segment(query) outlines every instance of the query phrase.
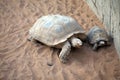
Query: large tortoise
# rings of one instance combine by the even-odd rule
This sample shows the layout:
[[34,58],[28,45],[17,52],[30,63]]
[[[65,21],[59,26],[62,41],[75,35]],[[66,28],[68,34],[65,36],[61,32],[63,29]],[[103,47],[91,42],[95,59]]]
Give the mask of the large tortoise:
[[87,35],[87,40],[88,38],[89,43],[93,45],[93,50],[97,50],[99,46],[100,47],[108,45],[110,45],[110,37],[105,30],[106,29],[101,28],[97,26],[93,26],[95,27],[92,27],[89,31]]
[[37,20],[33,26],[29,31],[29,37],[28,39],[33,41],[34,40],[40,41],[41,42],[46,45],[53,47],[60,48],[62,49],[59,55],[60,61],[64,63],[67,61],[67,57],[69,54],[71,50],[71,47],[75,47],[80,48],[81,44],[82,46],[82,41],[80,40],[84,40],[86,37],[84,29],[79,25],[77,21],[72,18],[71,17],[57,14],[58,15],[50,15],[44,16]]

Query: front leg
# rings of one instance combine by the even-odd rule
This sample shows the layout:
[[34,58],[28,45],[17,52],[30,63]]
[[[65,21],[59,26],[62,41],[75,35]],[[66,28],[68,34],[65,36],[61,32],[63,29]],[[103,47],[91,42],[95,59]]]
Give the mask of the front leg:
[[60,60],[62,63],[66,63],[67,62],[67,58],[71,50],[71,46],[70,42],[67,41],[62,48],[62,49],[59,55]]
[[93,46],[93,50],[96,51],[98,47],[98,44],[96,42]]

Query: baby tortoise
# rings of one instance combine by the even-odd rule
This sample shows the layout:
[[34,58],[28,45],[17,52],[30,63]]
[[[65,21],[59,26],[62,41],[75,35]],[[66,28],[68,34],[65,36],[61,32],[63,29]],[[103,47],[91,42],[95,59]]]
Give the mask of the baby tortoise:
[[107,45],[110,45],[110,38],[106,31],[104,30],[106,29],[103,29],[97,26],[93,26],[95,27],[92,27],[89,31],[87,35],[88,42],[93,45],[93,50],[97,50],[98,48],[99,47]]
[[80,48],[82,45],[83,44],[82,41],[83,40],[86,38],[85,31],[78,23],[76,20],[68,16],[65,16],[57,14],[58,15],[50,15],[44,16],[37,20],[33,26],[29,31],[29,38],[27,39],[34,41],[32,40],[36,40],[39,41],[48,46],[59,48],[61,48],[62,49],[59,55],[60,61],[64,63],[67,61],[67,58],[71,50],[71,46],[72,47]]

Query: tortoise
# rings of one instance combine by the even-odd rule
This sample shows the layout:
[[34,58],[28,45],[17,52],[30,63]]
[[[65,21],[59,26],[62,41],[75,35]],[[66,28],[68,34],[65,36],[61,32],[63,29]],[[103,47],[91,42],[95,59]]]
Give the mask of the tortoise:
[[85,31],[79,24],[76,20],[69,16],[62,15],[56,14],[54,15],[49,15],[43,16],[37,20],[33,26],[29,31],[29,35],[28,40],[35,41],[35,40],[40,42],[48,46],[57,48],[61,49],[61,51],[59,55],[59,58],[61,62],[66,63],[68,59],[68,56],[70,52],[72,47],[80,48],[81,47],[83,43],[82,41],[84,41],[86,37],[85,32]]
[[97,26],[93,26],[95,27],[92,27],[89,31],[87,35],[88,42],[93,45],[93,50],[97,50],[99,46],[100,47],[110,45],[110,37],[105,30],[106,29],[101,28]]

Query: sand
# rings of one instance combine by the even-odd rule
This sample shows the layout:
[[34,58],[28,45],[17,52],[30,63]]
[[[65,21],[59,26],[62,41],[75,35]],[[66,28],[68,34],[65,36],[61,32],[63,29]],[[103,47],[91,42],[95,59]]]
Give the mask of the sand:
[[103,27],[104,27],[102,24],[94,14],[89,8],[83,0],[0,0],[0,80],[120,80],[120,64],[117,53],[116,54],[115,48],[113,43],[110,47],[105,47],[100,49],[96,52],[92,51],[91,46],[87,44],[85,44],[79,49],[72,49],[71,53],[69,57],[70,58],[67,64],[62,64],[59,60],[58,56],[59,54],[59,50],[57,49],[48,47],[44,45],[38,45],[38,46],[31,42],[27,41],[28,31],[33,25],[35,21],[39,18],[44,15],[51,14],[61,14],[71,16],[77,20],[82,27],[87,31],[93,26],[96,25]]

